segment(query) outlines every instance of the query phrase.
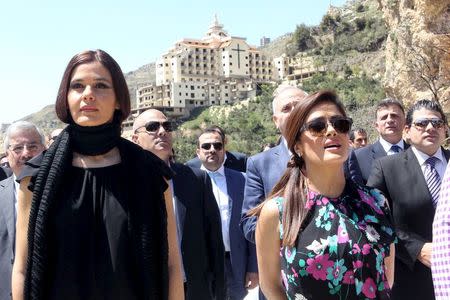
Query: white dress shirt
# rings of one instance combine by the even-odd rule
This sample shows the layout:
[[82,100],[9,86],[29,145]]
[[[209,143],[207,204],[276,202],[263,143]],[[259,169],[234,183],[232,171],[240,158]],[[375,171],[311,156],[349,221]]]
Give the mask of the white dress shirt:
[[394,145],[395,145],[399,146],[402,150],[403,151],[405,150],[404,145],[403,139],[399,139],[401,140],[397,143],[395,144],[392,144],[385,140],[380,136],[379,139],[379,141],[383,148],[387,154],[388,155],[398,154],[397,153],[397,152],[392,151],[391,148]]
[[[438,173],[441,180],[442,180],[443,176],[444,176],[447,164],[447,162],[442,152],[441,148],[439,148],[433,156],[439,159],[436,163],[434,167]],[[412,150],[416,157],[421,167],[422,172],[425,177],[425,170],[426,164],[425,162],[430,156],[420,151],[413,146],[412,145]]]
[[222,233],[225,251],[230,251],[229,225],[230,224],[231,208],[227,188],[227,184],[223,164],[217,171],[211,171],[207,169],[202,165],[201,168],[207,172],[211,179],[212,186],[214,195],[219,208],[220,213],[221,217]]

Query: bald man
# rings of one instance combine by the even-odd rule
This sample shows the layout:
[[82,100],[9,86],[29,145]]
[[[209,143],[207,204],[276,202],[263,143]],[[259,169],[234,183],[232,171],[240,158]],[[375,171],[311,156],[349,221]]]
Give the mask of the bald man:
[[303,100],[308,94],[302,90],[292,86],[282,85],[277,88],[274,93],[274,99],[272,103],[273,114],[272,119],[281,134],[282,138],[279,145],[261,153],[255,155],[248,158],[247,163],[247,178],[245,187],[241,226],[248,241],[255,243],[254,236],[256,225],[256,217],[248,217],[247,212],[261,203],[269,194],[272,189],[285,172],[290,156],[286,141],[284,137],[287,119],[295,106],[298,102]]
[[146,150],[150,151],[171,166],[175,174],[169,185],[172,190],[175,214],[177,223],[177,233],[182,259],[182,264],[185,282],[185,299],[206,299],[226,299],[225,284],[224,257],[225,253],[222,236],[220,213],[213,193],[211,183],[206,172],[180,164],[170,162],[173,144],[173,125],[162,112],[154,109],[149,109],[137,117],[134,123],[132,140]]

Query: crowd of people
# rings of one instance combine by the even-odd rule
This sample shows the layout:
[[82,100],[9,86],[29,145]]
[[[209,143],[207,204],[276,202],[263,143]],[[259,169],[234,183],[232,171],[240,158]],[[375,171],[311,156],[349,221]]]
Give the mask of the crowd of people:
[[447,118],[438,102],[424,99],[413,103],[406,112],[401,102],[390,98],[379,101],[374,124],[379,136],[371,145],[365,128],[356,128],[335,91],[322,90],[309,94],[297,87],[281,85],[274,92],[272,106],[274,124],[280,133],[278,143],[263,145],[259,154],[251,156],[227,150],[227,135],[221,127],[211,123],[198,135],[195,157],[184,164],[177,162],[174,152],[174,123],[158,109],[148,109],[135,118],[130,140],[121,137],[121,125],[130,113],[130,95],[122,72],[116,61],[103,50],[78,52],[68,63],[61,81],[55,105],[56,115],[67,127],[55,130],[47,138],[38,127],[28,121],[17,121],[6,129],[0,177],[0,299],[142,299],[243,300],[250,290],[259,286],[259,299],[450,299],[450,170],[447,166],[450,152],[441,146],[447,137]]

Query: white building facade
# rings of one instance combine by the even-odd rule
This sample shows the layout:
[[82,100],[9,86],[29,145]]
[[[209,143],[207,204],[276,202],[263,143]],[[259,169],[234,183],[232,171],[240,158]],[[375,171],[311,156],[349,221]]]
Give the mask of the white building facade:
[[258,84],[279,81],[286,75],[285,66],[279,66],[280,59],[274,60],[248,44],[245,38],[230,36],[215,17],[204,39],[184,39],[178,42],[158,59],[156,63],[156,84],[142,87],[137,90],[137,109],[156,107],[170,107],[174,116],[186,116],[192,108],[196,107],[227,104],[255,96]]

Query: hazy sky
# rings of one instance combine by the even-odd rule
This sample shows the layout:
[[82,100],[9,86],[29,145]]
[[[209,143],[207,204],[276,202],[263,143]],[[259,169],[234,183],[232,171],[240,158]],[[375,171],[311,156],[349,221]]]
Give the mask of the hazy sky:
[[[330,5],[330,0],[318,0],[314,1],[296,0],[273,1],[269,0],[248,1],[236,0],[221,1],[201,0],[179,1],[173,0],[152,1],[82,0],[76,1],[54,0],[28,0],[2,1],[0,12],[0,123],[8,123],[26,116],[54,102],[56,94],[65,66],[73,55],[83,50],[100,48],[106,51],[116,59],[125,73],[134,70],[143,65],[154,61],[176,41],[183,38],[203,38],[216,12],[228,34],[247,38],[247,42],[252,45],[259,45],[259,39],[263,36],[274,38],[295,30],[295,25],[302,23],[310,25],[318,24]],[[332,5],[341,6],[346,0],[331,0]]]

